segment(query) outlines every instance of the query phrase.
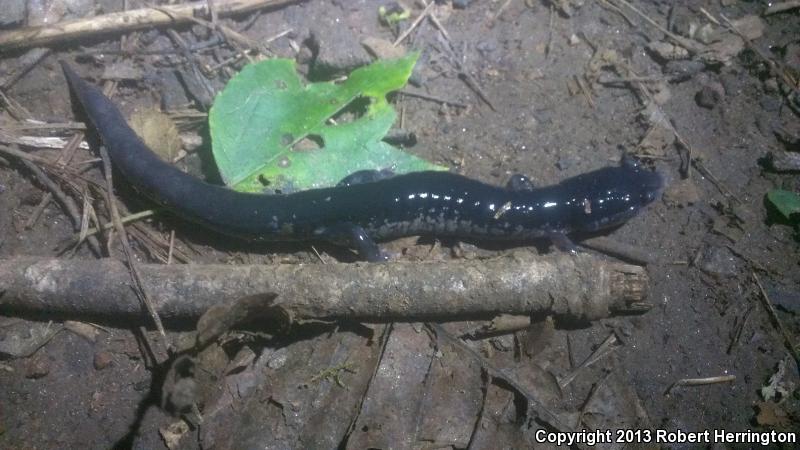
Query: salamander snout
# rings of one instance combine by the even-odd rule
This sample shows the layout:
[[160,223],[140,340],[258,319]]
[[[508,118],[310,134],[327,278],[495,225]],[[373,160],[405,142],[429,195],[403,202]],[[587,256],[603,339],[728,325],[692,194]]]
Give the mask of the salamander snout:
[[660,198],[665,186],[664,178],[660,173],[655,171],[639,170],[636,175],[641,179],[639,184],[641,188],[639,198],[641,206],[645,206]]

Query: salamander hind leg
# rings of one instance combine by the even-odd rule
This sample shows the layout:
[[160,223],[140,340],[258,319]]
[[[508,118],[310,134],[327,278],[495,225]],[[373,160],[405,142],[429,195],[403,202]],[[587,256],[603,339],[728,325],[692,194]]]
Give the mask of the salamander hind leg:
[[520,174],[513,174],[509,179],[506,185],[506,188],[513,191],[529,191],[534,189],[534,185],[528,177],[524,175]]
[[362,170],[354,172],[341,180],[336,186],[346,186],[374,182],[393,177],[395,175],[393,171],[389,169],[383,169],[379,170]]

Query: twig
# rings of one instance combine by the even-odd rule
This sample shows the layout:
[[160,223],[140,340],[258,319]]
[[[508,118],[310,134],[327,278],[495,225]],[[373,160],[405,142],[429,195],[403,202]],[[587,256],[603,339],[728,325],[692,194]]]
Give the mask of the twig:
[[85,131],[77,131],[69,140],[65,146],[63,147],[60,155],[56,162],[57,166],[65,167],[70,164],[76,153],[78,148],[84,143]]
[[754,309],[751,305],[744,314],[734,334],[731,338],[731,341],[726,351],[727,354],[731,354],[732,351],[737,344],[740,340],[749,319],[750,315]]
[[701,7],[699,9],[702,14],[710,21],[715,25],[717,26],[721,26],[720,22],[710,13],[705,9],[705,8]]
[[34,211],[25,223],[24,228],[29,230],[33,227],[38,220],[41,215],[48,204],[49,204],[53,197],[53,195],[51,192],[47,192],[34,210]]
[[666,81],[663,77],[658,76],[648,77],[641,77],[637,76],[625,77],[611,78],[602,76],[597,79],[597,83],[604,84],[625,84],[637,82],[638,83],[656,83]]
[[[4,130],[0,130],[0,142],[28,147],[43,149],[61,149],[65,147],[69,144],[69,141],[60,137],[44,136],[19,136],[5,133]],[[88,150],[89,148],[88,144],[83,140],[78,147]]]
[[619,346],[619,340],[616,335],[612,332],[600,345],[595,351],[591,354],[577,367],[572,370],[563,377],[558,380],[559,386],[562,390],[568,386],[580,372],[611,353]]
[[612,6],[614,2],[618,2],[628,8],[647,22],[656,28],[670,39],[676,43],[683,47],[691,53],[694,54],[700,53],[703,49],[701,45],[690,40],[691,39],[684,38],[671,32],[625,0],[607,0]]
[[393,46],[395,47],[401,43],[421,22],[423,20],[427,17],[435,3],[434,1],[431,1],[423,10],[420,14],[400,36],[393,42]]
[[[162,7],[174,14],[166,14],[154,8],[145,8],[101,15],[92,18],[64,21],[47,26],[23,28],[0,33],[0,50],[47,45],[94,35],[126,32],[134,30],[187,22],[187,17],[208,15],[208,3],[204,0],[178,5],[166,5]],[[276,8],[304,0],[227,0],[218,2],[216,11],[220,17],[230,16],[264,8]]]
[[481,367],[492,377],[503,381],[513,388],[517,393],[525,397],[527,401],[529,410],[527,413],[533,413],[535,417],[545,422],[551,426],[556,430],[562,432],[569,432],[574,430],[571,426],[563,422],[557,416],[538,400],[536,396],[510,376],[479,354],[473,349],[462,341],[449,333],[440,325],[431,323],[429,326],[437,336],[442,337],[456,347],[466,353],[475,360],[480,363]]
[[82,131],[86,129],[86,124],[79,122],[69,122],[59,123],[51,122],[51,123],[36,121],[25,122],[14,124],[3,124],[3,131],[32,130],[78,130]]
[[589,106],[594,109],[596,106],[594,101],[588,88],[583,80],[579,75],[575,75],[574,78],[580,90],[584,96]]
[[757,276],[755,272],[750,272],[760,291],[763,302],[772,320],[777,327],[783,338],[785,346],[795,360],[796,364],[800,365],[800,355],[797,348],[794,344],[791,336],[778,316],[772,303],[758,276]]
[[[51,169],[58,168],[56,164],[47,159],[30,153],[24,152],[13,147],[11,147],[0,144],[0,152],[17,158],[21,160],[25,160],[31,162],[42,165]],[[77,174],[68,170],[64,170],[71,175]]]
[[[81,227],[81,214],[77,205],[73,199],[62,191],[58,185],[41,169],[35,164],[27,159],[21,159],[21,161],[33,174],[55,197],[62,206],[73,224],[74,230],[79,231]],[[102,255],[101,247],[96,238],[87,240],[92,251],[98,256]]]
[[184,57],[187,61],[190,67],[196,82],[202,87],[203,91],[202,98],[198,98],[205,108],[206,107],[210,106],[214,97],[214,90],[204,75],[200,72],[198,60],[193,53],[189,51],[186,43],[179,33],[172,29],[167,30],[167,34],[176,46],[180,48]]
[[[452,41],[449,34],[445,28],[440,22],[435,14],[432,11],[428,16],[431,21],[434,25],[442,34],[445,39],[449,45],[452,45]],[[432,0],[431,3],[436,3]]]
[[623,11],[617,6],[610,3],[606,0],[598,0],[598,1],[602,7],[609,9],[617,13],[624,18],[627,23],[631,26],[635,26],[635,25],[631,18]]
[[170,233],[169,248],[166,265],[171,265],[173,261],[173,255],[175,236],[175,231],[171,229]]
[[[104,186],[82,176],[80,172],[74,170],[67,166],[62,167],[44,158],[21,151],[4,145],[0,145],[0,152],[17,158],[21,160],[29,161],[47,167],[50,172],[64,179],[79,179],[87,183],[99,192],[102,197],[108,197]],[[137,223],[134,223],[133,235],[138,241],[142,242],[145,248],[152,251],[152,247],[168,248],[168,243],[151,231]],[[175,258],[184,263],[192,263],[191,259],[183,252],[175,249]],[[166,257],[158,257],[162,262],[166,262]],[[74,211],[78,210],[77,205],[73,201]],[[89,237],[89,242],[95,240],[95,237]],[[58,174],[62,171],[68,176]],[[102,251],[96,254],[103,255]]]
[[554,33],[555,9],[554,5],[551,2],[549,12],[548,40],[545,49],[545,58],[548,58],[552,48]]
[[138,269],[138,265],[131,249],[124,226],[121,221],[120,216],[113,193],[113,185],[111,165],[110,159],[105,148],[101,146],[100,151],[103,162],[104,173],[106,182],[107,201],[109,206],[110,213],[116,230],[120,237],[120,239],[127,262],[130,275],[135,285],[136,294],[147,309],[155,324],[157,329],[161,335],[164,343],[168,342],[165,330],[157,311],[147,294],[146,290]]
[[5,90],[12,86],[14,83],[22,77],[43,59],[50,54],[50,50],[43,48],[35,48],[28,51],[16,61],[18,62],[12,72],[6,74],[0,81],[0,89]]
[[658,260],[657,256],[646,249],[614,240],[604,236],[599,236],[579,241],[578,245],[596,250],[622,259],[633,263],[645,265],[653,264]]
[[28,120],[32,119],[31,113],[19,103],[12,98],[8,96],[4,93],[3,89],[0,89],[0,101],[1,99],[0,105],[4,103],[8,112],[14,119],[22,121],[23,120]]
[[[153,216],[157,210],[145,210],[140,212],[128,215],[121,217],[121,221],[124,225],[141,219]],[[109,222],[100,227],[90,228],[86,229],[87,236],[94,235],[98,233],[102,230],[108,230],[114,228],[115,224]]]
[[81,225],[78,239],[76,244],[76,248],[81,243],[87,238],[87,231],[89,227],[90,218],[94,215],[90,213],[94,211],[93,210],[87,190],[85,185],[82,193],[83,201],[82,210]]
[[[703,175],[726,197],[733,200],[738,203],[742,205],[742,201],[734,194],[723,184],[719,181],[716,177],[703,163],[699,158],[692,158],[691,161],[692,165]],[[677,133],[675,137],[678,137]],[[679,142],[683,140],[679,140]]]
[[457,76],[471,89],[478,95],[481,100],[489,106],[492,110],[496,112],[497,110],[482,89],[469,73],[463,70],[461,70]]
[[[624,312],[641,303],[646,295],[648,281],[644,269],[584,254],[535,257],[516,255],[487,261],[399,262],[384,264],[353,264],[339,263],[295,265],[279,264],[266,267],[258,265],[138,265],[145,290],[159,293],[152,306],[165,318],[197,318],[211,306],[271,291],[279,293],[278,305],[298,319],[387,321],[397,319],[486,317],[499,314],[543,314],[587,320],[607,317],[617,311]],[[89,314],[107,317],[141,319],[141,307],[136,293],[129,288],[131,274],[122,263],[113,259],[79,261],[54,259],[19,258],[0,261],[0,284],[6,291],[0,302],[3,311],[22,310],[74,316]],[[36,273],[47,277],[48,283],[40,283],[41,276],[28,276]]]
[[405,96],[418,98],[431,101],[442,104],[456,107],[461,108],[467,108],[469,105],[462,103],[433,96],[421,93],[414,92],[406,90],[399,91],[399,93]]
[[216,24],[218,20],[218,16],[214,2],[214,0],[206,0],[208,4],[208,7],[211,23]]
[[[151,230],[142,223],[134,222],[127,230],[129,234],[142,244],[152,258],[165,264],[168,260],[168,254],[169,242],[159,235]],[[173,250],[173,258],[183,263],[192,263],[192,260],[182,251],[176,247]]]
[[[781,78],[790,90],[796,97],[800,98],[800,89],[798,89],[798,81],[795,76],[790,75],[790,71],[785,64],[770,57],[759,48],[753,44],[749,38],[737,29],[733,22],[724,15],[720,14],[727,30],[735,34],[744,41],[745,45],[750,49],[766,63],[773,75]],[[800,111],[795,107],[787,93],[787,103],[794,112],[800,115]]]
[[490,27],[494,25],[494,24],[500,16],[505,10],[508,7],[512,0],[506,0],[497,10],[493,15],[489,24]]
[[668,387],[664,394],[665,395],[669,395],[673,389],[679,386],[699,386],[712,384],[729,383],[736,380],[736,375],[724,375],[720,376],[703,378],[683,379],[678,380]]
[[[219,23],[213,21],[209,22],[200,18],[189,15],[174,12],[167,8],[160,6],[151,6],[155,9],[175,18],[191,21],[197,24],[205,27],[213,31],[219,32],[225,39],[227,43],[239,51],[249,60],[252,59],[238,46],[243,45],[251,49],[257,50],[263,54],[268,54],[267,50],[259,43]],[[188,51],[189,46],[183,42],[182,47],[184,51]]]

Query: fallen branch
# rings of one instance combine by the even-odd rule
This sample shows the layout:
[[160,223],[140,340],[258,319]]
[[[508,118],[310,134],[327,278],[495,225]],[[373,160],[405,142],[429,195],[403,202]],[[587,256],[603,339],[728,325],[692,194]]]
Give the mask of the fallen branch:
[[[193,15],[208,16],[208,2],[204,0],[178,5],[165,5],[158,8],[144,8],[101,15],[90,18],[65,21],[45,26],[23,28],[0,33],[0,50],[5,50],[48,45],[56,42],[90,36],[125,32],[134,30],[180,23],[188,23]],[[263,8],[274,8],[298,2],[298,0],[225,0],[216,2],[216,13],[222,16],[229,16]]]
[[[153,307],[164,320],[197,318],[212,306],[230,303],[235,300],[275,292],[279,296],[270,306],[281,308],[295,319],[351,319],[382,321],[430,318],[449,319],[499,314],[547,314],[585,320],[607,317],[614,312],[644,311],[650,306],[642,303],[648,287],[648,277],[643,268],[606,260],[586,254],[556,254],[536,258],[516,255],[484,261],[452,261],[445,263],[396,262],[384,264],[355,263],[276,265],[263,266],[251,265],[143,265],[139,267],[144,288],[153,294]],[[0,310],[4,315],[12,312],[43,313],[68,317],[96,317],[141,319],[141,305],[130,285],[130,273],[121,262],[109,259],[82,261],[26,257],[0,261]]]

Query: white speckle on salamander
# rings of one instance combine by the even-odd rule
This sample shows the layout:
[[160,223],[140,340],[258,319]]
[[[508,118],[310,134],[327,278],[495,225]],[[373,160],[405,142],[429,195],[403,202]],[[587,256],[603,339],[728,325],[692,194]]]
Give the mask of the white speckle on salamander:
[[592,213],[592,207],[590,199],[584,198],[583,203],[584,211],[587,215]]
[[494,218],[496,220],[501,218],[507,211],[511,209],[511,203],[512,202],[508,201],[500,207],[500,209],[495,213]]

